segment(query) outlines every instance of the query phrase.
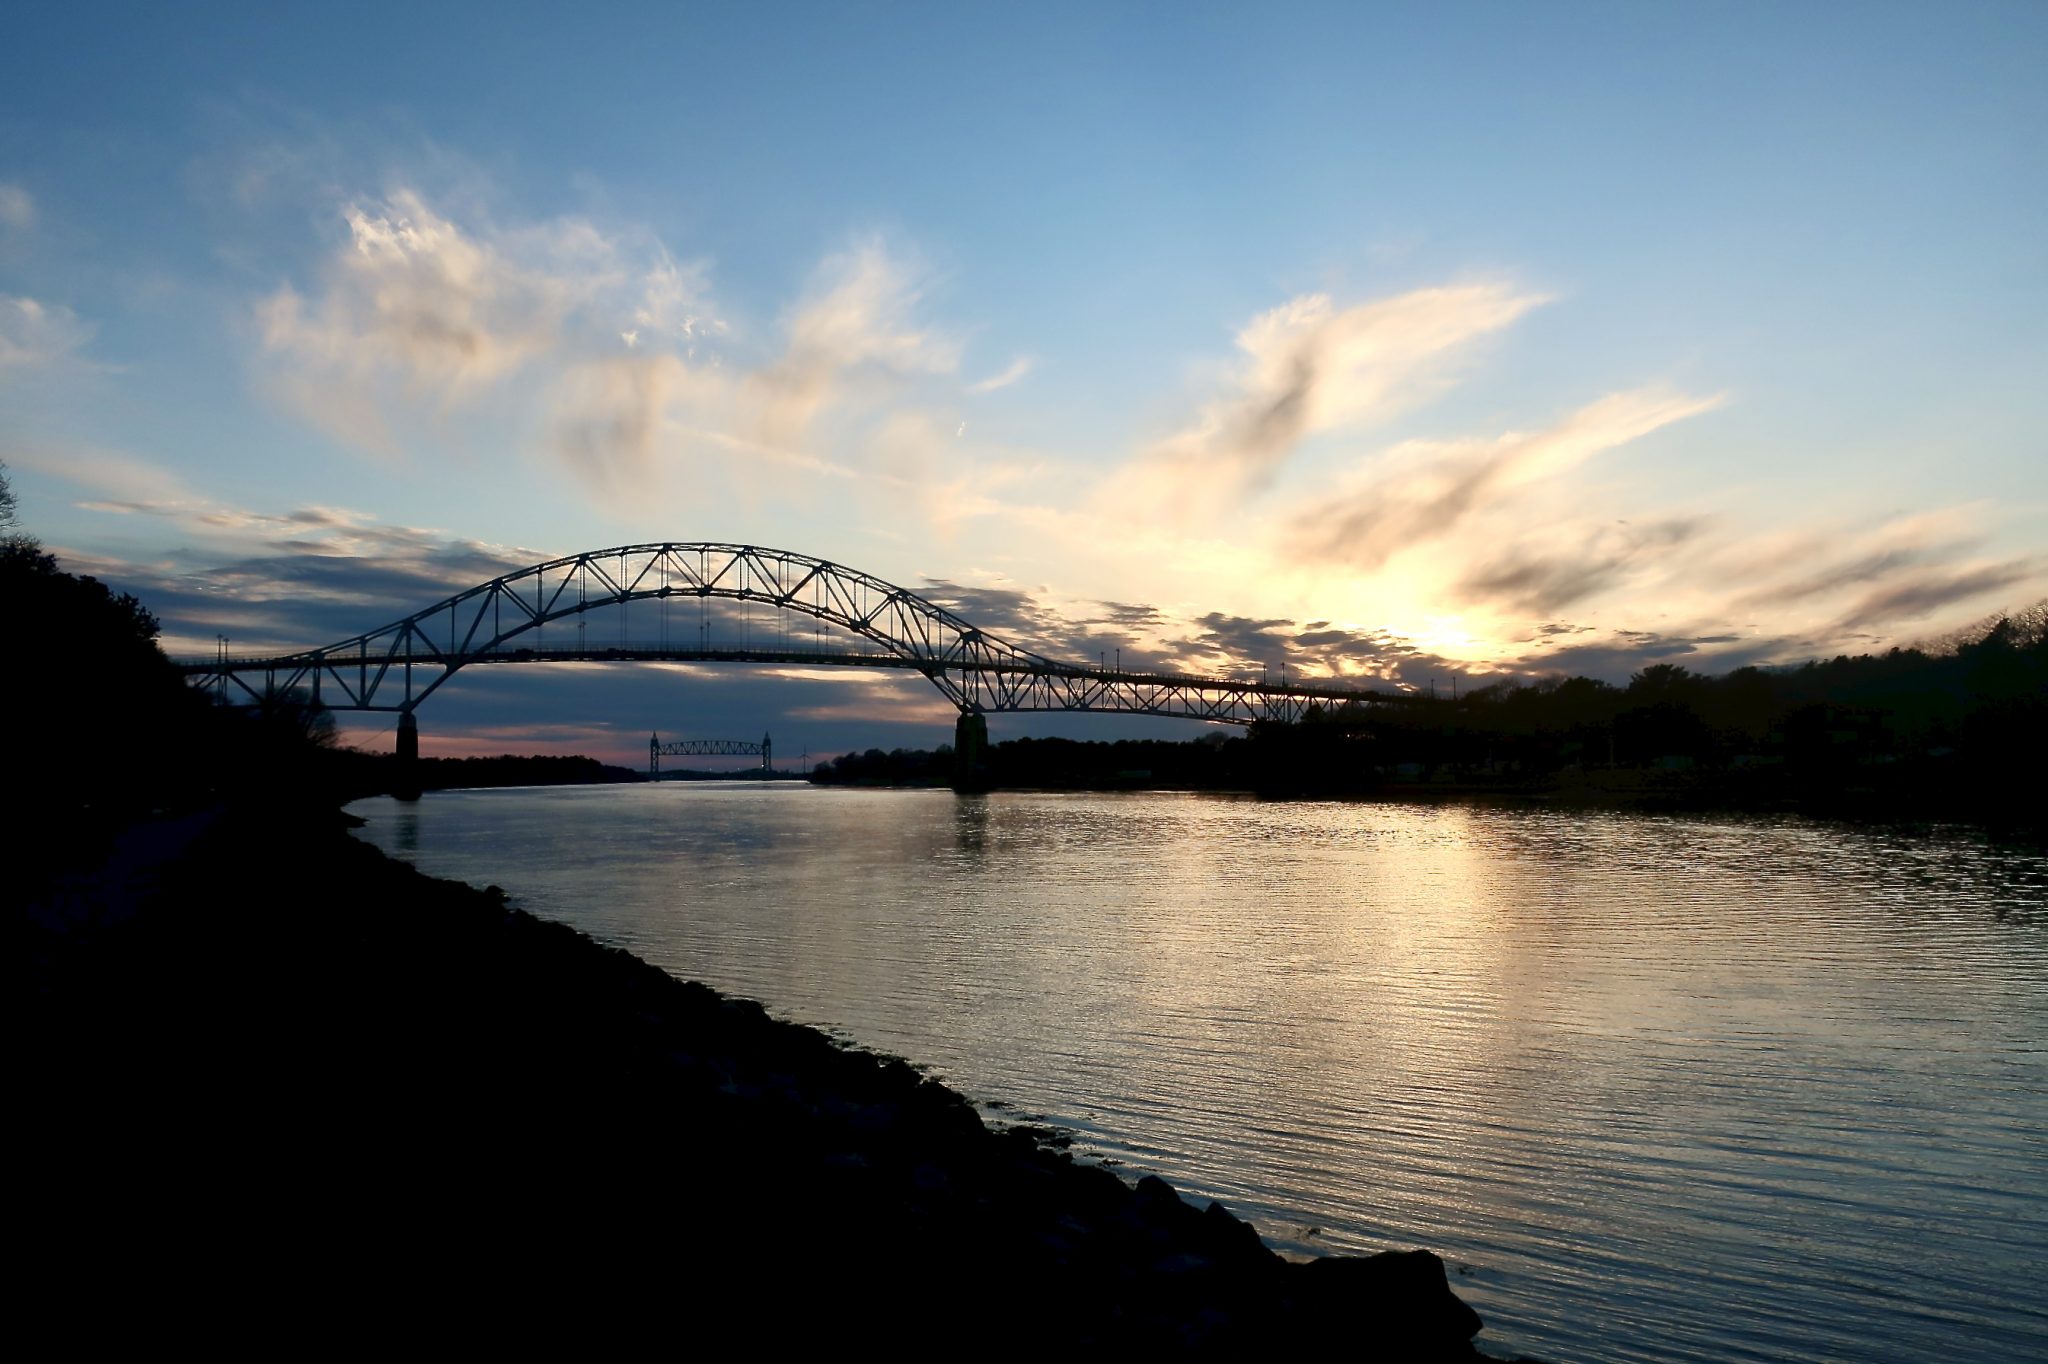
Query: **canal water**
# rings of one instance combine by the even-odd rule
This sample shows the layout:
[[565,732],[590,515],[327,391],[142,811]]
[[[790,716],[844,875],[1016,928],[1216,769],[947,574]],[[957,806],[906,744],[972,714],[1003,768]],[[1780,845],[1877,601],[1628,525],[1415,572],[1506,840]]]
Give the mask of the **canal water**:
[[789,1017],[922,1063],[1000,1118],[1034,1118],[1072,1129],[1077,1152],[1224,1202],[1290,1254],[1429,1247],[1488,1323],[1483,1345],[1555,1361],[2048,1360],[2048,858],[1962,831],[1867,831],[1803,821],[1239,799],[1189,794],[995,794],[813,789],[793,784],[671,784],[430,794],[420,803],[359,802],[366,839],[436,875],[504,886],[518,904]]

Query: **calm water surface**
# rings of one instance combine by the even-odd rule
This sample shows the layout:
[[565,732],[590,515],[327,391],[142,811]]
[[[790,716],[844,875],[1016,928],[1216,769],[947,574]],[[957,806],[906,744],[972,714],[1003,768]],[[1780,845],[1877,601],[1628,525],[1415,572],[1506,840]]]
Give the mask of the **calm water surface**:
[[1889,835],[1809,823],[1332,803],[1275,803],[1192,795],[952,794],[679,784],[433,794],[415,806],[363,801],[364,837],[436,874],[505,886],[519,904],[791,1017],[921,1062],[968,1095],[1074,1129],[1077,1149],[1225,1202],[1288,1252],[1430,1247],[1488,1322],[1487,1347],[1565,1360],[2048,1360],[2048,859],[1959,834]]

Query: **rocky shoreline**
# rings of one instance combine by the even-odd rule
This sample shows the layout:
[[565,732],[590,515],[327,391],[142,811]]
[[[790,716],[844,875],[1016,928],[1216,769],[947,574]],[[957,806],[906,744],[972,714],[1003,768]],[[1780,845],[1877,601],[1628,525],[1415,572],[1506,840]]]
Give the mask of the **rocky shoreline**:
[[1186,1356],[1333,1347],[1366,1360],[1474,1360],[1479,1318],[1449,1291],[1441,1261],[1424,1251],[1287,1263],[1219,1204],[1196,1209],[1156,1177],[1131,1184],[1067,1156],[1041,1129],[991,1129],[967,1100],[900,1060],[854,1050],[507,905],[503,893],[429,879],[352,839],[331,810],[236,807],[134,839],[123,872],[62,882],[24,911],[27,1019],[21,1112],[37,1115],[17,1163],[22,1235],[38,1251],[30,1296],[41,1314],[104,1332],[142,1321],[230,1344],[318,1324],[333,1338],[372,1338],[398,1327],[477,1338],[623,1340],[641,1333],[804,1349],[1131,1349]]

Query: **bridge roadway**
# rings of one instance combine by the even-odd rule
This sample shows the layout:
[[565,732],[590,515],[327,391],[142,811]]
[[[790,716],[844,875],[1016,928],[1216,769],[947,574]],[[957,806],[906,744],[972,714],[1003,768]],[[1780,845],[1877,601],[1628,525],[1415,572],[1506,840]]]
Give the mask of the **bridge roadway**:
[[[265,657],[219,657],[180,665],[193,685],[212,688],[228,704],[259,705],[290,696],[333,710],[396,712],[400,756],[417,755],[415,708],[464,666],[509,663],[714,662],[912,670],[927,678],[957,708],[956,761],[972,769],[986,742],[986,713],[1061,710],[1146,714],[1233,724],[1299,720],[1313,706],[1357,709],[1408,702],[1404,694],[1266,677],[1254,680],[1095,667],[1048,658],[975,626],[936,601],[852,568],[800,553],[726,542],[672,541],[591,550],[509,572],[375,630],[319,649]],[[761,605],[835,626],[869,647],[844,650],[712,646],[701,632],[695,646],[625,642],[625,613],[638,603],[655,603],[666,629],[672,603]],[[605,607],[620,611],[620,643],[590,645],[582,616]],[[575,618],[576,647],[546,647],[546,627]]]
[[[1298,721],[1310,705],[1345,706],[1400,704],[1411,700],[1407,694],[1371,692],[1314,682],[1233,679],[1135,670],[997,660],[973,665],[973,670],[1015,680],[983,708],[992,711],[1088,710],[1148,714],[1243,724],[1261,720]],[[917,671],[929,677],[949,670],[928,660],[876,650],[768,649],[731,645],[686,648],[649,642],[560,648],[505,646],[471,652],[458,666],[540,663],[715,663]],[[305,656],[252,655],[180,662],[178,666],[193,682],[220,689],[232,704],[256,705],[271,697],[290,695],[337,710],[407,712],[426,696],[402,683],[391,700],[372,704],[336,703],[320,682],[337,664],[311,665]],[[428,651],[372,661],[370,667],[451,669],[446,655]]]

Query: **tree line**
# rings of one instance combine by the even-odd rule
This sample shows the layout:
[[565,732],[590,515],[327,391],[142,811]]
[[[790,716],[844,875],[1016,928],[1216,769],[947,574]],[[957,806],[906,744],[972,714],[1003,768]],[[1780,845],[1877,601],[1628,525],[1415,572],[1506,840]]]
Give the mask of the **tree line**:
[[1936,646],[1811,661],[1793,668],[1746,667],[1714,676],[1666,663],[1645,667],[1623,687],[1586,677],[1501,684],[1371,717],[1316,714],[1309,723],[1370,736],[1376,763],[1473,773],[1548,775],[1570,770],[1643,769],[1716,773],[1779,768],[1816,777],[1846,778],[1857,771],[1895,767],[1987,782],[2037,773],[2048,754],[2048,601],[1959,633]]
[[[1502,682],[1443,698],[1412,698],[1391,707],[1312,709],[1298,725],[1254,725],[1243,738],[1214,734],[1192,742],[1017,739],[990,745],[986,765],[996,785],[1107,789],[1152,786],[1300,793],[1508,793],[1624,803],[1809,809],[1830,812],[2040,819],[2048,757],[2048,602],[1981,622],[1932,645],[1710,675],[1665,662],[1644,667],[1623,686],[1584,676]],[[867,749],[819,764],[812,779],[822,784],[943,785],[952,780],[952,751]]]
[[[220,706],[210,694],[193,688],[159,647],[160,623],[139,599],[91,576],[71,573],[19,524],[16,499],[0,464],[0,597],[10,612],[5,666],[0,668],[0,714],[5,723],[13,879],[19,887],[102,857],[115,833],[141,818],[185,812],[234,801],[330,804],[391,789],[393,759],[337,745],[331,715],[301,698],[280,697],[258,706]],[[639,780],[640,774],[578,756],[424,759],[419,776],[426,787]]]

